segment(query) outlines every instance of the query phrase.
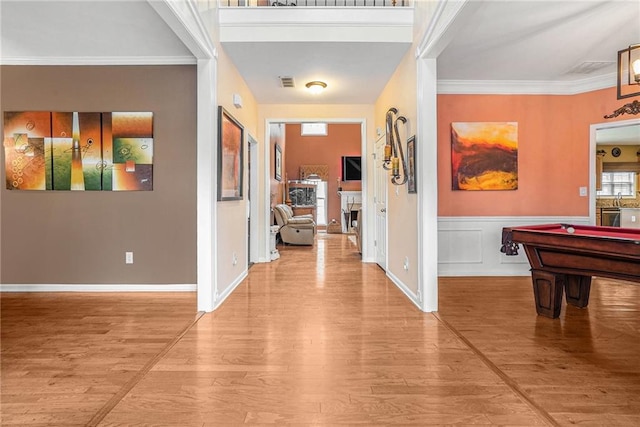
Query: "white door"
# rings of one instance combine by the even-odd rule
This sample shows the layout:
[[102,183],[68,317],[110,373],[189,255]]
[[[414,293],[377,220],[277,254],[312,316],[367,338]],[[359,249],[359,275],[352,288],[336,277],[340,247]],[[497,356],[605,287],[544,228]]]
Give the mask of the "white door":
[[382,163],[384,158],[384,148],[386,141],[386,137],[382,136],[376,143],[375,148],[375,183],[374,187],[375,229],[374,245],[375,251],[375,261],[382,269],[386,271],[387,238],[387,218],[386,214],[387,202],[387,187],[389,179],[389,172],[382,167]]

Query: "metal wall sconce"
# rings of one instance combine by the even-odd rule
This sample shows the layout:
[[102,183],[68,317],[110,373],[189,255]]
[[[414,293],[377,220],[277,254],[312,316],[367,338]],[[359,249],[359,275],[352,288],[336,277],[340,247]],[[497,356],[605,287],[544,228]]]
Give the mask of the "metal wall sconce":
[[[394,120],[394,116],[398,114],[398,110],[392,106],[386,113],[386,143],[384,149],[383,169],[391,171],[391,182],[395,185],[402,185],[406,183],[408,178],[407,162],[403,151],[398,128],[398,121],[406,125],[407,119],[403,116],[399,116]],[[400,161],[402,164],[402,174],[400,174]],[[394,138],[394,131],[395,133],[395,141]]]

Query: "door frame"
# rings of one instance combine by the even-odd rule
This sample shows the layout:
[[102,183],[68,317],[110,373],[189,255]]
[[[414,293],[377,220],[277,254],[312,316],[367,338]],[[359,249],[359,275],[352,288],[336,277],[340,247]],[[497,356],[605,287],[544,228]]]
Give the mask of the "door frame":
[[383,191],[385,198],[384,204],[386,210],[388,199],[388,182],[386,178],[387,173],[382,168],[382,158],[378,158],[379,153],[378,148],[378,144],[382,145],[382,155],[384,155],[384,147],[383,143],[386,143],[386,134],[382,134],[374,143],[374,153],[373,157],[375,161],[373,172],[374,176],[373,187],[373,198],[372,205],[374,208],[374,219],[375,223],[373,233],[375,245],[373,247],[373,252],[374,262],[378,264],[386,273],[388,264],[388,217],[385,211],[384,220],[384,266],[379,264],[377,255],[378,243],[380,242],[377,225],[377,218],[378,214],[377,210],[378,202],[376,198],[378,194],[378,174],[383,174],[382,181],[385,183]]
[[[367,118],[337,118],[315,117],[306,117],[304,118],[265,118],[265,130],[264,141],[270,141],[270,125],[280,123],[285,124],[297,124],[305,122],[325,122],[331,124],[359,124],[361,135],[361,148],[362,168],[367,172],[363,175],[362,184],[362,208],[365,219],[363,233],[362,262],[375,262],[374,252],[372,248],[373,224],[375,218],[369,208],[372,197],[369,193],[369,187],[368,182],[371,178],[372,173],[369,169],[369,158],[374,153],[370,153],[367,146]],[[268,243],[270,236],[270,227],[268,226],[270,215],[270,201],[269,178],[267,178],[265,189],[265,204],[266,208],[263,214],[267,220],[263,223],[267,225],[263,231],[263,237]],[[273,160],[271,151],[267,145],[265,151],[263,167],[268,171]]]
[[[249,238],[259,236],[259,230],[259,183],[258,170],[259,162],[258,141],[249,133],[247,137],[248,147],[248,160],[252,165],[249,169],[249,194],[250,196],[248,209],[250,225],[249,230]],[[259,258],[259,246],[255,240],[253,245],[248,242],[249,247],[248,264],[257,263]]]
[[589,222],[591,225],[595,225],[596,213],[596,156],[597,145],[596,136],[598,130],[629,126],[632,125],[640,125],[640,118],[633,118],[635,119],[622,120],[591,124],[590,127],[589,162]]

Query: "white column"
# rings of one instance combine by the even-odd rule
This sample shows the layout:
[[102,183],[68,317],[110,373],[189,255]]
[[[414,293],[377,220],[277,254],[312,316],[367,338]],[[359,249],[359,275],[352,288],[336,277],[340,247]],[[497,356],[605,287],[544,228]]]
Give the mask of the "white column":
[[437,209],[438,201],[437,184],[438,180],[437,165],[437,98],[436,59],[418,57],[417,62],[417,78],[418,94],[417,111],[418,115],[417,132],[417,140],[420,148],[416,150],[418,167],[417,169],[419,186],[418,191],[418,223],[419,293],[422,311],[438,311],[438,234]]
[[214,311],[217,293],[216,267],[217,253],[217,244],[215,233],[217,221],[216,202],[217,180],[217,156],[216,135],[217,119],[216,96],[216,75],[217,61],[213,59],[200,59],[197,63],[197,210],[197,310],[207,312]]

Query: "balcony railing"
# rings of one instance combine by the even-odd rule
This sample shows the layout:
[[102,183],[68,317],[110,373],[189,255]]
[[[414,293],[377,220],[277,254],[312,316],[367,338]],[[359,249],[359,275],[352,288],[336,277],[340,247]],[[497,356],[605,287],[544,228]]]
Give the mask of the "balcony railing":
[[409,6],[410,0],[219,0],[220,7],[287,7],[291,6],[298,7],[398,7]]

